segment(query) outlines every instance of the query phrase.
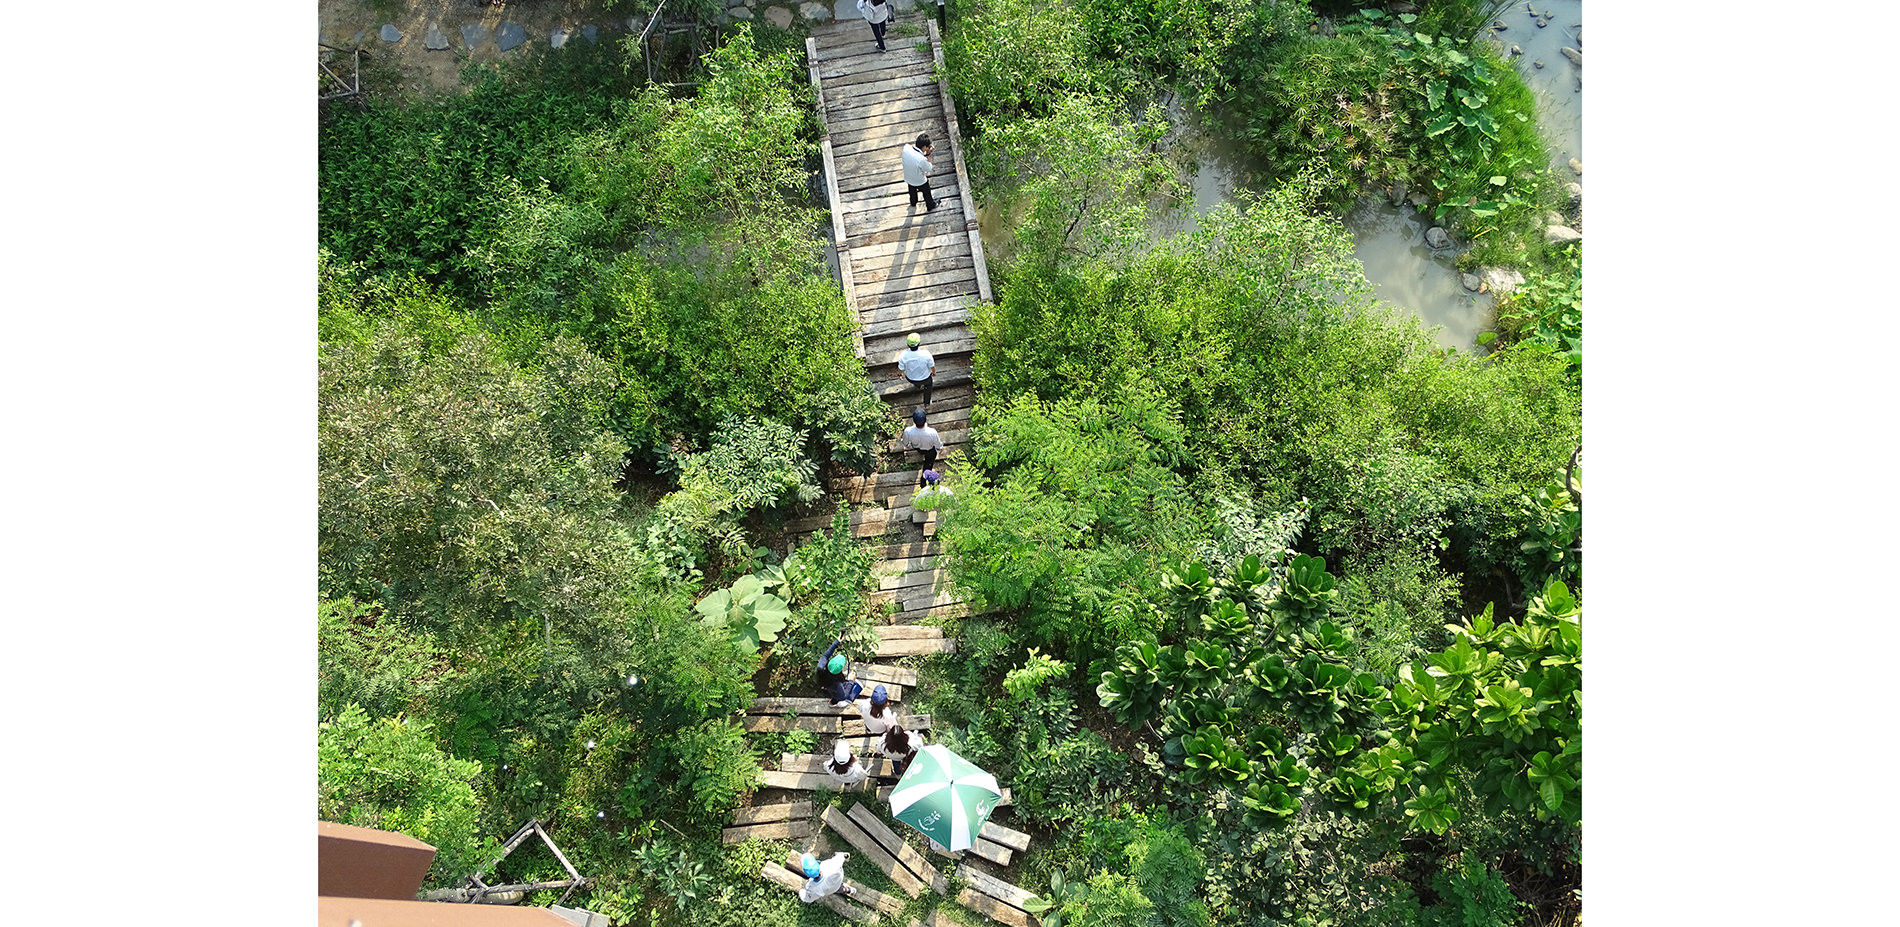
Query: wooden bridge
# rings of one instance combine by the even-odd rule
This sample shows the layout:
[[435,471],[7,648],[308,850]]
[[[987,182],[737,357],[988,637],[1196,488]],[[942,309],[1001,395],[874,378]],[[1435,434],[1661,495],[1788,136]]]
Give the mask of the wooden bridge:
[[[992,302],[989,277],[971,195],[955,109],[943,76],[943,53],[936,23],[925,18],[927,41],[886,34],[887,53],[877,51],[868,23],[855,19],[820,25],[807,40],[808,63],[826,134],[821,141],[841,282],[846,301],[863,323],[858,351],[879,394],[902,402],[907,385],[893,364],[907,334],[915,331],[937,361],[931,419],[949,446],[954,430],[959,440],[968,430],[943,427],[968,420],[970,359],[975,343],[966,325],[972,304]],[[909,207],[901,160],[901,148],[923,133],[933,140],[931,190],[939,205],[935,211]]]

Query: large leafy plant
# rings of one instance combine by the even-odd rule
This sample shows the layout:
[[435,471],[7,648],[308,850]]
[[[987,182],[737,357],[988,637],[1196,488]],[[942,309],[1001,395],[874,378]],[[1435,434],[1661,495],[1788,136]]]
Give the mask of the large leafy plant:
[[695,607],[706,624],[727,629],[736,643],[749,652],[756,652],[762,642],[776,641],[791,611],[783,598],[765,591],[763,581],[757,575],[748,575],[741,578],[728,588],[715,591],[700,601]]

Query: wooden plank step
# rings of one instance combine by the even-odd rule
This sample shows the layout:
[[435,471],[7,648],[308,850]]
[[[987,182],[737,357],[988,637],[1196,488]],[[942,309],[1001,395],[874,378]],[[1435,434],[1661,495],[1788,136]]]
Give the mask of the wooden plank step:
[[934,101],[920,100],[892,101],[895,105],[881,109],[868,105],[855,108],[840,108],[839,113],[825,116],[823,123],[834,143],[842,142],[847,143],[888,126],[898,126],[909,132],[912,140],[916,134],[929,134],[933,140],[947,135],[947,122],[941,109]]
[[943,639],[943,628],[934,626],[900,625],[885,625],[874,628],[881,641],[889,641],[913,639]]
[[818,63],[819,76],[823,86],[829,88],[838,79],[868,74],[877,74],[889,71],[930,72],[934,64],[929,54],[910,47],[901,48],[892,45],[887,52],[839,58],[828,62],[821,57]]
[[874,569],[874,574],[884,578],[898,577],[936,570],[937,566],[935,557],[916,557],[898,560],[882,561]]
[[[971,617],[972,613],[969,603],[957,603],[952,605],[938,606],[897,613],[892,620],[902,622],[916,622],[924,620]],[[955,652],[953,648],[943,652]]]
[[842,788],[826,773],[802,773],[768,769],[761,772],[759,781],[762,787],[810,791],[825,789],[836,791],[866,791],[871,780],[868,778],[854,787]]
[[848,144],[865,148],[897,148],[914,142],[918,134],[929,135],[933,144],[933,157],[944,148],[944,140],[948,135],[948,120],[941,111],[924,110],[920,111],[913,110],[902,113],[897,117],[875,121],[867,120],[865,125],[845,131],[834,130],[832,134],[834,145]]
[[978,912],[1010,927],[1033,927],[1031,916],[1022,910],[978,892],[972,888],[965,888],[958,894],[956,901],[965,907]]
[[842,102],[850,96],[870,92],[903,93],[905,89],[926,82],[935,82],[930,66],[914,62],[906,65],[892,60],[883,68],[869,68],[853,64],[839,63],[837,70],[850,72],[831,75],[821,70],[820,75],[826,100]]
[[[975,336],[969,333],[967,328],[960,325],[942,327],[926,332],[917,332],[921,337],[921,347],[931,352],[933,358],[974,352],[976,345]],[[887,363],[895,365],[895,356],[906,350],[908,332],[895,332],[887,335],[878,336],[877,340],[866,339],[866,359],[886,359]]]
[[932,328],[966,331],[972,312],[978,301],[967,297],[956,297],[947,299],[932,300],[922,304],[908,304],[902,307],[880,307],[869,312],[859,311],[863,337],[870,339],[907,334],[913,330],[921,334]]
[[[900,168],[881,181],[875,178],[859,178],[848,184],[840,183],[834,187],[838,191],[841,207],[849,211],[853,208],[852,204],[864,201],[889,201],[908,206],[908,185],[904,179]],[[960,208],[960,183],[953,177],[939,181],[933,174],[931,178],[933,198],[940,201],[940,209],[952,208],[950,203],[958,203]],[[969,247],[967,237],[964,242],[965,248]],[[920,201],[919,210],[925,210]]]
[[857,823],[904,867],[939,894],[948,895],[948,880],[939,872],[915,849],[905,842],[861,803],[854,803],[847,816]]
[[[796,773],[824,773],[826,764],[830,761],[832,755],[782,753],[780,757],[780,766],[782,771]],[[896,778],[895,765],[889,760],[867,752],[858,752],[855,744],[852,748],[871,775],[886,778]]]
[[990,840],[1019,852],[1026,852],[1030,842],[1030,837],[1025,833],[1008,828],[991,821],[986,821],[985,825],[979,830],[979,836],[985,839]]
[[[818,715],[857,716],[860,706],[868,707],[868,695],[859,699],[852,706],[834,707],[829,700],[821,697],[775,697],[757,698],[747,708],[747,714],[772,715],[792,713],[803,715]],[[893,701],[901,701],[901,686],[887,686],[887,693]]]
[[[792,532],[811,531],[831,526],[833,513],[822,514],[789,520],[785,524],[785,529]],[[881,525],[888,520],[890,511],[883,508],[870,508],[849,513],[849,523],[854,526],[872,523]]]
[[925,883],[897,861],[895,857],[851,818],[835,805],[826,807],[822,813],[822,822],[835,833],[842,837],[895,882],[900,890],[914,898],[921,896]]
[[898,612],[922,610],[935,607],[958,604],[968,601],[969,597],[966,593],[949,589],[938,590],[911,588],[907,591],[900,592],[897,600],[899,603]]
[[736,810],[730,824],[743,825],[807,819],[813,815],[813,804],[808,801],[740,808]]
[[889,264],[865,268],[861,273],[854,269],[854,286],[871,287],[885,282],[894,276],[901,280],[910,276],[960,270],[974,271],[974,260],[967,247],[962,252],[926,261],[915,262],[894,267]]
[[[885,545],[875,552],[884,562],[893,562],[917,558],[934,558],[940,551],[940,545],[933,541],[914,541],[905,543]],[[915,470],[909,471],[911,481],[916,479]]]
[[876,683],[916,687],[918,679],[917,672],[914,668],[871,663],[854,662],[849,663],[849,672],[868,687]]
[[[964,218],[943,207],[933,211],[920,207],[913,211],[906,203],[893,204],[863,204],[869,208],[858,211],[846,210],[847,247],[857,249],[934,235],[965,233],[967,238],[967,224]],[[938,296],[921,297],[917,299],[939,298]]]
[[[931,715],[926,714],[899,715],[899,722],[907,731],[925,731],[931,729]],[[869,736],[863,719],[845,721],[841,735],[845,737],[854,737]]]
[[927,640],[915,639],[886,641],[880,643],[877,654],[879,658],[888,658],[929,654],[956,652],[956,639]]
[[999,866],[1008,866],[1013,856],[1014,851],[1007,847],[979,837],[968,851],[953,853],[932,843],[928,848],[934,854],[960,860],[964,858],[966,852],[973,854]]
[[966,863],[961,863],[955,873],[974,889],[1020,910],[1030,900],[1036,898],[1035,894],[971,867]]
[[[969,249],[967,231],[960,227],[938,226],[927,229],[912,227],[917,235],[902,240],[848,247],[853,260],[854,280],[859,264],[869,260],[883,259],[893,263],[900,258],[906,259],[923,253],[930,258],[945,256],[931,253],[933,249],[942,248],[956,249],[950,253],[968,253]],[[900,188],[897,196],[904,196]],[[919,211],[926,211],[920,204]]]
[[921,586],[926,587],[934,587],[940,583],[949,582],[948,571],[936,569],[928,569],[913,572],[903,573],[886,577],[880,581],[880,590],[891,590]]
[[722,828],[721,841],[725,844],[738,844],[751,839],[782,840],[801,840],[809,837],[812,832],[812,823],[808,820],[790,820]]
[[[933,379],[933,386],[956,385],[972,381],[971,371],[967,368],[946,370],[941,362]],[[912,392],[916,389],[905,382],[893,382],[886,380],[881,385],[874,383],[880,398],[895,398],[907,392]],[[949,444],[949,435],[942,435],[944,441]]]
[[860,313],[870,312],[874,319],[878,309],[902,307],[958,297],[968,298],[970,306],[980,302],[973,273],[946,282],[897,290],[885,290],[875,293],[858,292],[857,306]]
[[[935,291],[940,287],[974,283],[975,273],[973,266],[957,266],[935,272],[914,270],[908,275],[893,275],[884,280],[868,283],[856,281],[854,272],[854,283],[860,322],[878,319],[881,310],[947,298]],[[971,306],[981,301],[973,289]],[[882,313],[888,319],[892,313]]]
[[747,732],[780,732],[797,730],[832,734],[843,733],[845,719],[841,716],[802,716],[793,718],[764,715],[745,715],[742,721],[742,729]]
[[[854,904],[837,893],[820,899],[818,903],[823,905],[853,922],[867,924],[877,923],[878,913]],[[802,875],[797,874],[775,862],[768,862],[762,867],[761,876],[795,893],[802,889],[806,880]]]

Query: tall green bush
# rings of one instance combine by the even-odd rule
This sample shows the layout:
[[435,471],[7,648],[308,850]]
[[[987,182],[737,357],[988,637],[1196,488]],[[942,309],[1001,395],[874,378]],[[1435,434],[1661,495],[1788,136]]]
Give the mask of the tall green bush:
[[403,717],[371,719],[359,705],[347,705],[335,720],[318,724],[318,819],[406,834],[437,849],[424,887],[450,885],[488,861],[483,857],[495,847],[494,838],[481,835],[476,827],[482,808],[470,782],[482,773],[481,763],[453,759],[438,747],[428,724]]

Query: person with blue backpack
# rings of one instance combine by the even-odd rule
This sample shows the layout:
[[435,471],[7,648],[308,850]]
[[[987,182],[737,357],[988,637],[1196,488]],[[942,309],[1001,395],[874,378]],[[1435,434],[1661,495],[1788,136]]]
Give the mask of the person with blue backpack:
[[838,652],[843,640],[842,636],[834,641],[819,659],[816,666],[819,685],[834,707],[851,707],[863,691],[862,685],[848,672],[849,661],[845,655]]

